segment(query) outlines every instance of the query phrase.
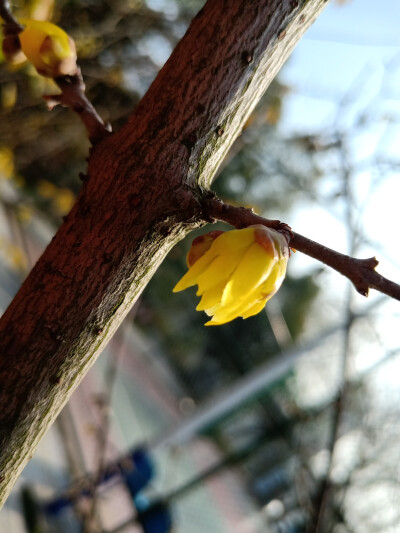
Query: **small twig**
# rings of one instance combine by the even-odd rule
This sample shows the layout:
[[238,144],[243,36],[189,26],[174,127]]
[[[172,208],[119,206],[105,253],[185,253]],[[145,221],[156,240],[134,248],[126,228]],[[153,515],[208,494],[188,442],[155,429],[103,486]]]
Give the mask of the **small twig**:
[[109,126],[105,124],[91,103],[87,98],[85,94],[85,87],[79,66],[76,73],[72,76],[65,76],[59,77],[54,80],[63,93],[56,95],[45,95],[44,97],[50,110],[57,104],[70,108],[77,113],[84,124],[87,130],[90,140],[93,145],[105,138],[111,131]]
[[13,33],[18,33],[23,30],[23,26],[19,24],[17,20],[13,16],[10,10],[10,6],[8,0],[0,0],[0,17],[4,20],[5,24],[4,23],[5,34],[7,34],[6,32],[10,31]]
[[358,259],[338,252],[292,231],[288,225],[277,220],[271,220],[258,216],[250,209],[226,204],[217,198],[213,197],[205,199],[202,205],[204,217],[207,220],[211,218],[227,222],[236,228],[241,228],[256,224],[261,224],[284,233],[288,238],[290,247],[307,255],[331,267],[349,279],[353,284],[358,292],[364,296],[368,296],[369,289],[374,289],[400,301],[400,285],[384,277],[375,270],[378,263],[377,258]]
[[[97,462],[96,473],[94,477],[94,481],[99,480],[103,478],[107,468],[107,461],[106,454],[110,436],[111,426],[112,395],[116,385],[117,375],[125,353],[127,340],[126,334],[128,330],[127,326],[127,322],[124,322],[125,328],[119,330],[120,334],[119,341],[118,350],[112,353],[105,376],[105,394],[100,397],[99,402],[101,421],[98,434],[97,447]],[[98,485],[95,481],[92,488],[92,499],[88,514],[91,520],[95,521],[97,502],[98,504]]]
[[355,315],[352,310],[352,294],[349,290],[347,296],[346,315],[347,315],[343,333],[343,348],[340,363],[340,383],[336,399],[333,403],[333,414],[331,424],[330,433],[326,447],[329,453],[329,464],[325,475],[319,484],[314,499],[314,509],[308,529],[309,533],[324,533],[328,513],[334,510],[334,500],[333,496],[334,484],[332,480],[332,473],[334,466],[334,458],[337,445],[340,435],[340,430],[345,412],[347,399],[350,387],[349,382],[349,357],[351,344],[350,340],[355,319]]
[[[85,94],[85,87],[80,69],[77,65],[76,73],[60,77],[53,79],[61,90],[61,94],[53,95],[45,95],[44,98],[50,111],[55,105],[59,104],[70,108],[77,113],[85,126],[90,140],[93,145],[105,138],[111,131],[110,126],[105,124]],[[19,40],[18,35],[24,28],[13,16],[10,10],[10,6],[8,0],[0,0],[0,16],[4,21],[4,35],[14,40],[13,45],[19,48]]]

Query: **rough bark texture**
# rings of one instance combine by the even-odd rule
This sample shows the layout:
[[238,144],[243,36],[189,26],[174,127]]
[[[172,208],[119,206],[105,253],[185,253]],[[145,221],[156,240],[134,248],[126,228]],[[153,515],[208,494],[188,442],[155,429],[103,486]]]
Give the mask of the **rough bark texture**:
[[21,470],[32,454],[38,441],[123,319],[171,247],[195,226],[202,223],[200,199],[204,189],[209,186],[220,162],[239,133],[247,117],[301,36],[325,5],[324,0],[238,0],[234,2],[211,0],[194,19],[188,31],[124,128],[95,147],[90,154],[87,179],[75,206],[0,321],[0,502],[4,501]]

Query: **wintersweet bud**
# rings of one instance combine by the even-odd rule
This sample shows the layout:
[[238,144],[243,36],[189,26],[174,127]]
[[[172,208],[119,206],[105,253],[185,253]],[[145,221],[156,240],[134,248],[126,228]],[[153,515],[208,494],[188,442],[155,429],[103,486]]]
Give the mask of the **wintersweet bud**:
[[67,75],[73,75],[77,72],[75,43],[66,32],[56,25],[47,21],[21,20],[21,24],[26,28],[18,35],[20,42],[22,51],[30,62],[33,64],[39,74],[47,77],[54,78]]
[[197,295],[202,297],[196,309],[204,311],[212,318],[206,325],[221,325],[238,317],[247,318],[260,312],[271,297],[277,292],[285,276],[289,252],[288,242],[283,234],[262,225],[256,225],[244,229],[225,232],[214,231],[195,239],[187,256],[188,271],[172,290],[178,292],[194,285],[198,285]]

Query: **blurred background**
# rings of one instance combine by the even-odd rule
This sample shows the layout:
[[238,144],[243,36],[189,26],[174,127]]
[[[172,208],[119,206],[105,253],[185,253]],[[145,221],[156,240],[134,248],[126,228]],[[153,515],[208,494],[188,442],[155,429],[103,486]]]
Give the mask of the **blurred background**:
[[[345,278],[300,253],[293,254],[285,284],[260,315],[214,328],[203,328],[206,316],[195,311],[195,291],[172,295],[172,288],[185,270],[185,256],[195,233],[171,252],[111,342],[72,397],[25,470],[0,515],[0,531],[47,533],[183,532],[188,533],[294,533],[311,532],[356,533],[399,532],[400,522],[399,374],[398,303],[374,292],[366,299],[356,293]],[[381,273],[397,282],[400,278],[400,253],[398,247],[400,96],[400,4],[386,0],[333,0],[302,40],[250,118],[219,172],[213,189],[227,201],[254,207],[260,214],[285,221],[297,231],[336,250],[360,257],[378,256]],[[3,312],[74,202],[80,188],[79,172],[85,172],[89,144],[83,126],[72,112],[60,107],[48,112],[41,95],[55,91],[48,80],[38,77],[31,66],[9,69],[1,59],[0,74],[0,308]],[[88,95],[102,117],[116,130],[125,122],[204,2],[197,0],[15,0],[14,16],[51,20],[61,25],[75,40]]]

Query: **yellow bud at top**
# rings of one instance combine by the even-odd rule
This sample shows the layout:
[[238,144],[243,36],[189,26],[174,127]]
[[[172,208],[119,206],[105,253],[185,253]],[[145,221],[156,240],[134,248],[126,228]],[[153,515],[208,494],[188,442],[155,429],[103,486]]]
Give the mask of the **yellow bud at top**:
[[66,75],[73,75],[77,72],[76,58],[76,50],[74,41],[69,37],[67,33],[56,25],[47,21],[21,20],[21,24],[26,27],[19,35],[22,50],[26,57],[35,67],[38,73],[44,76],[54,78]]
[[187,258],[189,270],[173,289],[175,293],[197,284],[198,288],[197,295],[202,297],[196,309],[205,311],[212,319],[205,325],[220,325],[239,317],[247,318],[260,312],[271,297],[277,292],[284,278],[289,254],[289,246],[283,234],[261,225],[257,225],[240,230],[234,230],[227,232],[212,232],[194,240]]

